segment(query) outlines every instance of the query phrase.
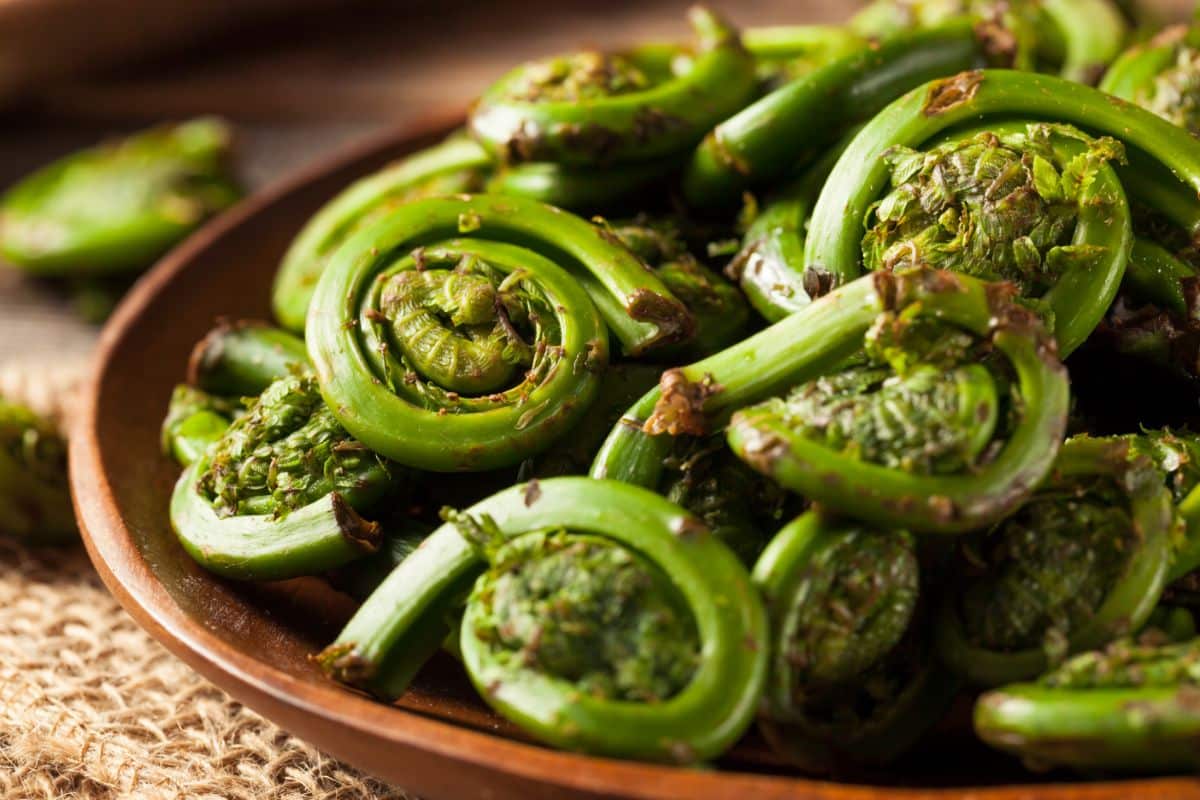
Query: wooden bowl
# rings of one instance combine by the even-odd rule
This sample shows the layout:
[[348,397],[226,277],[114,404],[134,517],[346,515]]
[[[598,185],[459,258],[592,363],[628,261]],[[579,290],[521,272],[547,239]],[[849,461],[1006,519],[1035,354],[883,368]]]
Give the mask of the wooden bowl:
[[175,250],[134,288],[103,332],[81,419],[72,439],[71,479],[86,546],[103,580],[129,613],[166,647],[240,701],[327,752],[427,798],[556,798],[567,797],[684,798],[809,798],[816,800],[919,798],[1200,798],[1200,782],[1185,777],[1102,783],[1069,783],[1070,776],[1054,775],[1038,784],[1011,759],[984,749],[963,733],[965,714],[938,734],[895,773],[851,776],[852,784],[809,780],[782,770],[752,735],[713,772],[591,758],[547,749],[525,741],[478,700],[453,661],[431,663],[398,707],[382,704],[326,680],[308,656],[332,639],[353,609],[349,601],[315,578],[253,587],[221,580],[195,566],[178,544],[168,524],[168,497],[179,470],[159,450],[159,427],[173,385],[182,379],[190,347],[220,316],[266,318],[272,275],[289,241],[316,209],[350,181],[439,138],[450,124],[392,133],[345,152],[239,205]]

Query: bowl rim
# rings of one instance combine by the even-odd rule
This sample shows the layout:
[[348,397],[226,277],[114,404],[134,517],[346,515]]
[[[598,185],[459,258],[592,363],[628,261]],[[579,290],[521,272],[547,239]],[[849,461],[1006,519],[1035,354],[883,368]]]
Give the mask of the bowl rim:
[[[418,792],[436,791],[447,784],[421,780],[418,771],[400,773],[379,757],[364,755],[356,744],[362,736],[396,748],[396,752],[433,759],[443,768],[465,767],[472,776],[487,773],[506,776],[511,784],[557,796],[649,798],[747,798],[802,797],[817,800],[941,799],[966,795],[982,800],[1019,797],[1096,798],[1200,798],[1200,781],[1184,777],[1151,778],[1100,783],[1014,784],[972,787],[901,787],[838,783],[802,777],[730,771],[707,771],[600,758],[554,750],[468,728],[375,701],[334,684],[318,685],[301,681],[281,669],[225,642],[179,608],[144,559],[119,513],[113,486],[103,470],[99,410],[106,376],[116,367],[114,356],[136,322],[198,255],[233,228],[252,223],[257,214],[310,182],[347,169],[385,150],[398,150],[462,123],[462,114],[448,114],[390,128],[341,149],[255,193],[199,230],[167,255],[135,284],[101,331],[78,413],[70,432],[69,472],[74,506],[87,552],[106,587],[135,621],[168,650],[235,699],[348,763]],[[489,787],[475,786],[475,793],[489,795]],[[321,734],[320,729],[338,733],[339,737]]]

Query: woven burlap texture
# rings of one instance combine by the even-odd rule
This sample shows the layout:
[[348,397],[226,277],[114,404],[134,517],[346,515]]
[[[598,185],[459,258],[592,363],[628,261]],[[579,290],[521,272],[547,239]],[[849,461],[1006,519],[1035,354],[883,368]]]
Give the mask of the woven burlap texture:
[[284,732],[201,678],[144,633],[108,594],[80,549],[33,550],[0,538],[0,796],[9,800],[53,798],[211,798],[356,800],[360,798],[401,798],[402,793],[363,775]]

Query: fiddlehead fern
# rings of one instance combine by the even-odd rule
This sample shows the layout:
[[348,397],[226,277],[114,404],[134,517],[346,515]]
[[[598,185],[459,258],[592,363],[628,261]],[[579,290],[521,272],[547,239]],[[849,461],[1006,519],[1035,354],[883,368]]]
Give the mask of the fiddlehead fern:
[[760,724],[774,747],[800,767],[813,771],[827,771],[845,762],[879,764],[900,755],[942,713],[958,687],[938,666],[918,612],[922,580],[913,538],[905,532],[877,530],[811,510],[781,529],[755,566],[753,575],[764,596],[771,622],[772,653],[765,715]]
[[59,277],[106,275],[143,269],[207,218],[237,201],[240,193],[227,164],[233,134],[223,122],[211,119],[197,119],[186,123],[158,128],[74,154],[43,168],[12,188],[0,201],[0,254],[6,261],[32,274]]
[[487,703],[538,738],[561,747],[604,755],[688,763],[713,757],[731,745],[751,721],[766,672],[766,617],[743,567],[700,521],[652,492],[627,485],[584,478],[560,478],[518,485],[455,515],[394,571],[319,659],[335,676],[397,694],[445,633],[444,613],[461,598],[461,586],[478,575],[462,624],[460,645],[467,672]]
[[708,129],[743,106],[755,92],[755,62],[741,44],[735,30],[708,10],[697,6],[689,16],[697,38],[696,54],[680,74],[672,72],[673,53],[655,47],[619,54],[586,52],[550,58],[517,67],[484,92],[472,112],[468,127],[479,142],[502,162],[548,162],[570,166],[594,167],[597,163],[624,164],[676,157],[698,142]]
[[[1066,377],[1042,326],[1030,313],[1015,305],[1006,290],[950,273],[924,270],[904,274],[878,273],[838,289],[768,329],[704,361],[665,373],[660,389],[643,397],[614,429],[592,468],[593,477],[616,477],[643,485],[656,486],[671,435],[702,433],[735,408],[728,435],[731,446],[750,466],[803,496],[881,525],[902,525],[915,531],[954,532],[967,530],[1009,514],[1049,471],[1065,428],[1067,405]],[[746,406],[823,376],[836,383],[870,377],[867,388],[899,384],[917,409],[944,417],[947,430],[960,430],[944,450],[950,459],[940,473],[899,459],[866,460],[855,443],[791,428],[778,399],[750,409]],[[998,353],[1014,376],[1003,381],[978,364],[955,368],[926,402],[918,385],[930,375],[930,368],[957,362],[954,350],[967,341]],[[879,348],[899,368],[897,378],[875,377],[851,370],[845,378],[837,377],[874,325]],[[920,320],[936,320],[953,332],[944,348],[935,344],[906,356],[906,336],[924,337],[938,328]],[[997,425],[998,437],[963,428],[962,422],[979,420],[981,430],[1000,416],[1001,385],[1005,407],[1014,413],[1010,428]],[[969,346],[960,352],[970,361],[980,353]]]
[[693,324],[691,315],[643,263],[605,231],[561,210],[517,198],[481,195],[415,201],[401,207],[342,247],[320,282],[309,317],[307,342],[324,395],[337,416],[354,436],[382,455],[410,466],[437,471],[477,470],[513,464],[545,447],[584,413],[593,398],[609,352],[602,318],[630,353],[689,338]]
[[295,332],[303,332],[308,307],[317,283],[334,252],[356,232],[384,216],[398,205],[419,198],[479,190],[483,186],[491,159],[479,145],[463,135],[455,135],[439,144],[413,154],[350,185],[313,216],[293,241],[282,261],[273,288],[272,305],[275,316],[282,326]]
[[[863,268],[864,223],[892,175],[892,168],[878,156],[894,147],[937,147],[935,137],[956,124],[984,119],[979,130],[993,130],[1005,139],[1013,116],[1060,120],[1092,133],[1113,136],[1124,143],[1132,166],[1115,181],[1107,166],[1098,166],[1082,191],[1070,246],[1082,248],[1042,300],[1054,311],[1056,335],[1064,355],[1076,347],[1097,324],[1117,291],[1131,245],[1130,224],[1121,184],[1130,185],[1130,175],[1152,168],[1155,176],[1170,170],[1176,177],[1151,182],[1176,199],[1200,188],[1200,150],[1186,133],[1150,113],[1098,91],[1049,76],[988,69],[934,81],[897,100],[864,127],[839,160],[814,209],[805,251],[805,268],[830,272],[834,285],[857,276]],[[1075,177],[1084,177],[1078,157],[1065,151],[1058,161],[1065,169],[1056,170],[1065,189]],[[1142,184],[1134,184],[1129,192],[1167,214],[1174,203],[1145,195]],[[1062,146],[1092,148],[1072,133]],[[1062,139],[1063,127],[1051,126],[1051,140]],[[1006,125],[990,121],[1006,117]],[[1044,164],[1037,169],[1048,175]]]
[[1090,771],[1153,772],[1190,772],[1199,765],[1195,744],[1200,732],[1200,713],[1196,710],[1200,692],[1200,638],[1181,643],[1155,646],[1127,640],[1116,641],[1104,650],[1080,654],[1032,683],[1007,686],[985,694],[976,702],[974,728],[986,743],[1021,757],[1030,765],[1039,768],[1062,765]]
[[400,468],[384,461],[346,433],[322,399],[314,377],[298,374],[273,382],[180,477],[171,500],[171,522],[183,546],[193,558],[212,572],[238,579],[269,580],[313,574],[334,568],[379,548],[380,527],[355,513],[379,498],[399,480]]
[[901,35],[835,60],[780,87],[723,122],[707,135],[684,171],[683,190],[688,203],[703,207],[728,205],[737,201],[742,191],[791,174],[824,151],[854,125],[869,118],[899,95],[935,77],[987,64],[991,41],[979,36],[970,21],[955,21],[934,29]]
[[255,320],[221,321],[193,347],[188,364],[188,384],[210,394],[236,397],[257,396],[275,381],[308,367],[308,354],[303,340],[285,331]]
[[964,543],[960,588],[946,605],[938,630],[939,650],[949,667],[977,684],[989,686],[1032,678],[1072,653],[1094,648],[1139,629],[1157,604],[1164,585],[1171,553],[1172,505],[1160,473],[1146,455],[1130,454],[1129,442],[1081,437],[1067,441],[1056,463],[1053,478],[1012,517]]
[[[1097,222],[1128,214],[1117,201],[1116,178],[1111,172],[1099,174],[1104,163],[1122,158],[1120,148],[1113,140],[1092,140],[1072,129],[1037,125],[1003,138],[990,129],[972,136],[958,137],[922,152],[899,146],[884,153],[892,172],[892,190],[868,210],[863,247],[863,267],[869,270],[903,270],[921,264],[1015,284],[1024,296],[1044,297],[1064,274],[1074,268],[1110,274],[1123,252],[1119,244],[1092,235],[1069,238],[1081,215],[1094,209],[1095,216],[1077,228],[1090,234]],[[1054,308],[1064,305],[1053,295],[1045,301]],[[1104,186],[1107,191],[1086,191],[1085,187]]]
[[77,534],[67,482],[67,458],[66,443],[55,428],[26,407],[0,399],[0,535],[14,536],[36,544],[54,544],[74,540]]

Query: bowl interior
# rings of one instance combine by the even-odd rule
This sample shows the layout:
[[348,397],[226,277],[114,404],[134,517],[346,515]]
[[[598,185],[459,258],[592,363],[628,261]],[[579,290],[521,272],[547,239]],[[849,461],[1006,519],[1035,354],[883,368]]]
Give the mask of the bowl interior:
[[[218,317],[268,319],[270,283],[281,255],[310,214],[352,180],[441,137],[450,126],[434,124],[417,133],[395,132],[346,152],[242,204],[186,242],[140,282],[106,328],[86,409],[72,446],[72,481],[89,551],[103,578],[129,611],[162,642],[234,696],[326,750],[427,796],[560,797],[564,792],[598,796],[796,796],[854,798],[939,795],[956,787],[995,787],[1031,779],[1013,760],[985,749],[965,733],[971,707],[965,702],[900,771],[842,776],[850,785],[813,782],[786,773],[753,734],[726,758],[719,773],[611,762],[554,752],[524,742],[517,731],[486,709],[451,659],[437,659],[426,668],[397,710],[329,683],[308,657],[334,638],[354,604],[317,578],[254,586],[231,583],[207,574],[186,556],[167,524],[168,497],[179,470],[160,452],[159,426],[173,386],[184,377],[187,353]],[[1200,796],[1200,783],[1176,779],[1117,784],[1054,784],[1059,796]],[[1007,796],[1009,788],[984,791]]]

